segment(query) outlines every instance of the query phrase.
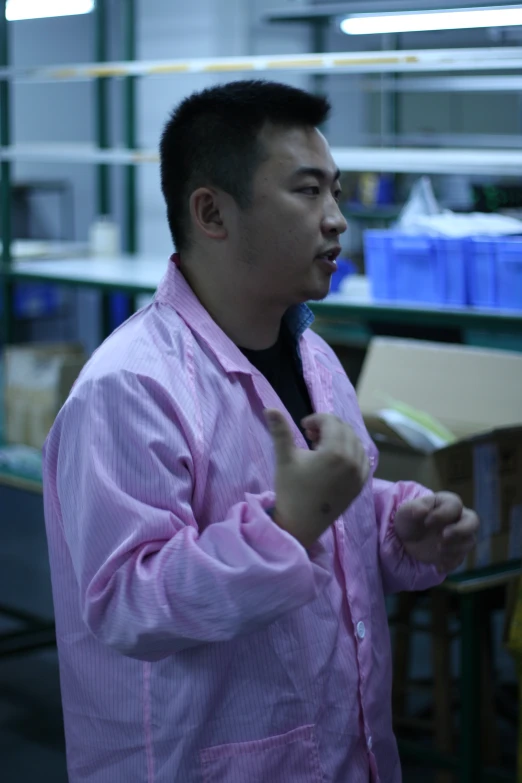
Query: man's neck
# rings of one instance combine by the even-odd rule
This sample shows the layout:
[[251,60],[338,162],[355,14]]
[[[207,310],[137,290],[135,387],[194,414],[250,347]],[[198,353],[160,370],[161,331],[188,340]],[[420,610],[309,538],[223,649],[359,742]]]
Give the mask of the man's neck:
[[229,277],[227,282],[222,275],[218,281],[211,275],[198,274],[198,267],[189,263],[182,263],[181,271],[196,296],[215,322],[236,345],[251,350],[261,350],[271,347],[277,342],[283,317],[287,308],[281,305],[276,306],[260,300],[253,301],[241,291],[237,281]]

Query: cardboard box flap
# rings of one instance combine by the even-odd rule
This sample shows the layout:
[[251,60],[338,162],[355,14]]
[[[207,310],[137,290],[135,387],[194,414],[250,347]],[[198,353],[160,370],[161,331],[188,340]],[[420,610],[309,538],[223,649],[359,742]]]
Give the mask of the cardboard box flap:
[[359,380],[357,391],[361,409],[367,423],[372,419],[374,425],[380,409],[388,407],[393,400],[398,400],[433,416],[460,438],[499,428],[522,424],[522,353],[493,350],[412,340],[376,338],[371,341]]
[[444,459],[447,452],[452,449],[468,445],[472,447],[479,444],[489,442],[500,442],[504,443],[512,441],[516,443],[522,442],[522,425],[497,428],[461,438],[456,442],[438,450],[436,457]]

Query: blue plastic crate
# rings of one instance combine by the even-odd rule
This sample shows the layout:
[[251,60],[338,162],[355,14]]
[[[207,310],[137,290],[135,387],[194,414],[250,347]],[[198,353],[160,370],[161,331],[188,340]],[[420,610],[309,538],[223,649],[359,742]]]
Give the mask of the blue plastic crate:
[[[367,273],[370,279],[373,298],[377,300],[396,300],[429,304],[444,304],[446,300],[446,272],[445,267],[447,254],[438,249],[435,241],[432,237],[401,234],[392,230],[370,230],[365,232],[365,256]],[[453,287],[458,288],[456,282]]]
[[345,278],[356,273],[357,269],[353,262],[348,259],[338,258],[337,261],[338,269],[332,276],[331,280],[330,293],[338,292],[341,284]]
[[479,307],[497,308],[497,251],[498,239],[491,237],[472,237],[467,244],[468,260],[467,267],[469,304]]
[[440,262],[442,273],[444,277],[444,304],[454,306],[465,306],[468,302],[467,279],[467,251],[468,239],[441,237],[433,239]]
[[364,235],[365,265],[366,273],[370,280],[371,290],[373,298],[378,301],[395,300],[394,281],[391,274],[390,251],[390,244],[391,232],[383,229],[365,230]]
[[497,306],[502,309],[509,309],[522,310],[522,237],[500,238],[496,244],[497,282]]
[[131,310],[130,299],[128,295],[117,292],[110,295],[110,326],[111,330],[115,330],[117,328],[127,320],[131,314]]
[[61,303],[60,289],[55,286],[43,283],[22,283],[16,285],[14,289],[13,302],[13,311],[15,316],[19,318],[39,318],[49,316],[56,312],[59,308]]
[[393,234],[390,240],[392,274],[395,280],[395,296],[397,300],[433,304],[445,304],[445,278],[444,261],[437,252],[435,243],[431,237],[416,236]]

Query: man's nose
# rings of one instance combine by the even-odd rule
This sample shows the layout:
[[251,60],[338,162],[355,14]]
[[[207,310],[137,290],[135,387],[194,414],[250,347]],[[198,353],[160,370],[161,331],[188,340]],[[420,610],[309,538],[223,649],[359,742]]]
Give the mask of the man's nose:
[[332,201],[329,205],[324,217],[323,224],[323,233],[330,235],[334,234],[339,235],[345,232],[348,226],[347,222],[341,211],[337,202],[332,197]]

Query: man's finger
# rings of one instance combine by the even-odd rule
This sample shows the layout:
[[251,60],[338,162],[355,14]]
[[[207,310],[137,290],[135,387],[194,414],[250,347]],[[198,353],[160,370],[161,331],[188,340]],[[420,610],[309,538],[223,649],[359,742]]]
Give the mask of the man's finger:
[[404,503],[399,508],[402,513],[407,513],[409,518],[413,521],[418,522],[425,520],[432,511],[434,507],[435,497],[433,494],[429,494]]
[[457,522],[446,526],[442,532],[442,535],[445,542],[457,543],[462,540],[473,536],[477,533],[480,525],[478,517],[475,512],[468,509],[464,509],[461,519]]
[[435,495],[435,499],[433,508],[426,520],[426,525],[430,527],[437,527],[442,529],[449,525],[453,525],[461,519],[464,509],[462,501],[456,494],[448,492],[440,492]]
[[319,414],[313,414],[303,419],[302,423],[304,427],[314,433],[314,442],[317,446],[317,450],[331,450],[340,452],[344,449],[345,439],[345,430],[349,426],[333,415],[321,413]]
[[434,501],[434,495],[430,494],[401,504],[398,509],[395,518],[395,527],[401,539],[409,542],[418,541],[426,537],[427,532],[425,525],[425,521],[430,512],[433,507]]
[[276,458],[279,465],[287,464],[293,458],[295,447],[293,439],[293,434],[285,417],[281,412],[276,409],[266,409],[264,413],[269,429],[273,441]]

